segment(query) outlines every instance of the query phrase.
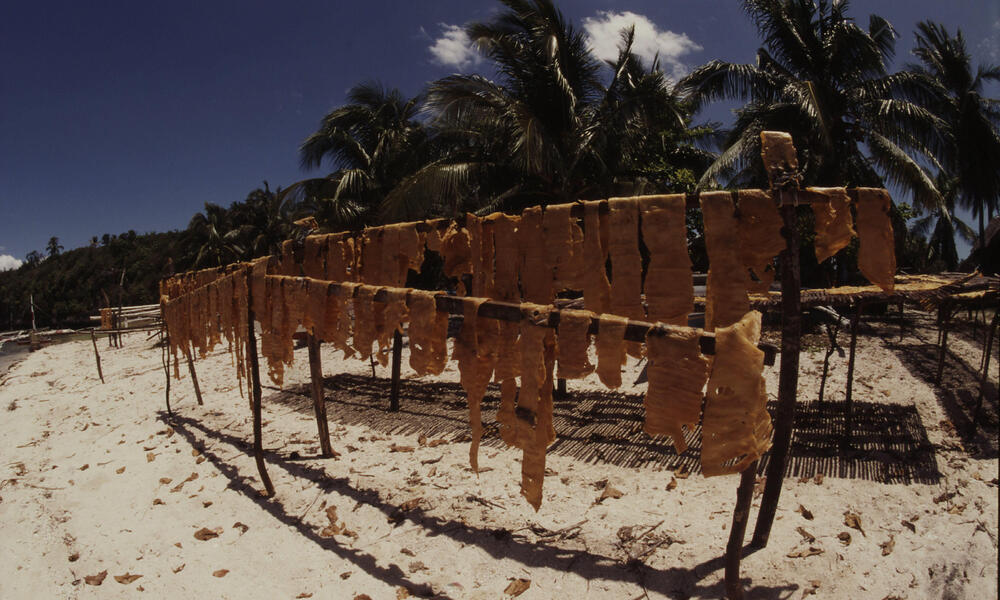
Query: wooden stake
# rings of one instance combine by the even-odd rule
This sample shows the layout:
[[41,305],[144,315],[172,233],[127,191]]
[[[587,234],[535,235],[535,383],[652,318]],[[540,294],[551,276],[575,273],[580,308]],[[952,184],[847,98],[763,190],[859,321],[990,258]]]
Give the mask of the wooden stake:
[[401,372],[402,336],[398,329],[394,330],[393,341],[391,371],[390,405],[389,410],[394,412],[399,410],[400,406],[399,401]]
[[858,302],[855,306],[855,311],[852,316],[851,323],[851,335],[844,408],[844,423],[843,436],[841,442],[841,446],[844,451],[850,448],[852,436],[853,422],[853,385],[857,335],[859,327],[860,317],[862,309],[862,303]]
[[252,289],[249,270],[247,276],[247,299],[248,315],[247,358],[250,362],[251,374],[253,426],[253,449],[255,461],[263,484],[269,497],[274,497],[275,490],[266,470],[263,454],[262,442],[261,387],[256,338],[254,326],[255,316],[252,308]]
[[105,383],[103,376],[101,362],[96,342],[96,335],[92,327],[91,332],[92,342],[96,361],[97,371],[102,384]]
[[186,353],[187,363],[189,371],[192,381],[198,405],[203,405],[202,397],[198,380],[192,356],[194,352],[194,348],[191,348],[190,352]]
[[742,556],[744,536],[749,517],[750,508],[757,469],[758,461],[754,461],[751,465],[742,472],[737,494],[736,504],[733,515],[733,520],[725,555],[725,584],[727,599],[732,600],[741,600],[743,596],[743,590],[740,581],[740,563]]
[[938,317],[939,325],[939,330],[940,348],[938,366],[936,376],[935,383],[940,384],[942,379],[947,351],[947,345],[950,321],[950,308],[946,302],[941,304]]
[[767,470],[765,487],[751,545],[762,548],[766,546],[777,508],[792,434],[797,393],[797,387],[801,341],[801,284],[799,254],[800,238],[795,206],[782,205],[781,210],[786,247],[781,256],[782,328],[778,400],[775,418],[774,439]]
[[165,391],[165,396],[167,412],[171,416],[173,415],[170,404],[170,361],[169,338],[165,336],[161,354],[161,362],[163,365],[166,380]]
[[976,407],[974,411],[971,423],[972,433],[974,433],[978,422],[988,380],[990,359],[993,344],[998,326],[1000,326],[1000,311],[997,311],[989,325],[989,329],[986,332],[986,338],[984,345],[982,364],[982,371],[980,379],[979,392]]
[[309,334],[307,339],[314,408],[322,456],[326,458],[334,457],[334,453],[330,443],[327,416],[325,406],[325,397],[324,392],[320,342],[313,334]]

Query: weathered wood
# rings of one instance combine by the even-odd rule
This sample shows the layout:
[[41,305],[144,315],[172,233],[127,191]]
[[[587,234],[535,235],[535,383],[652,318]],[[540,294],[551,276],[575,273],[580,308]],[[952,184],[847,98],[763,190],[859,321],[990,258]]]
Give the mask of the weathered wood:
[[986,332],[986,339],[984,343],[983,357],[981,363],[982,369],[979,384],[979,390],[976,407],[973,413],[971,424],[972,432],[974,433],[979,420],[988,380],[989,376],[989,367],[993,343],[1000,323],[1000,311],[997,311],[989,325],[989,329]]
[[792,436],[796,403],[801,337],[801,283],[799,253],[800,243],[796,206],[783,205],[781,211],[783,222],[782,232],[786,240],[786,247],[781,256],[782,325],[778,401],[775,417],[773,443],[767,469],[766,482],[751,544],[761,548],[767,545],[781,492],[788,452]]
[[401,333],[398,328],[394,331],[393,340],[391,370],[390,405],[389,410],[394,412],[400,410],[399,397],[400,393],[401,365],[401,359],[403,342]]
[[939,309],[938,319],[939,327],[939,357],[935,381],[935,383],[940,384],[943,376],[943,372],[947,353],[947,347],[950,324],[950,308],[947,303],[942,303]]
[[[518,322],[522,320],[531,320],[535,325],[556,329],[560,320],[561,310],[552,308],[541,315],[529,314],[531,305],[522,305],[521,303],[487,300],[479,306],[476,316],[510,322]],[[644,342],[648,333],[652,330],[654,335],[660,330],[658,325],[638,320],[628,320],[624,337],[626,341]],[[462,297],[452,296],[442,293],[435,296],[436,310],[454,315],[464,315],[464,301]],[[699,339],[700,350],[703,354],[712,355],[715,351],[715,334],[710,332],[701,332]],[[774,364],[778,348],[770,344],[760,343],[757,347],[764,352],[764,364],[769,366]],[[388,302],[388,292],[384,289],[379,289],[373,297],[373,302]],[[590,334],[595,335],[599,334],[599,318],[593,316],[589,330]],[[329,284],[341,288],[341,283],[310,279],[318,284]],[[374,359],[372,359],[372,376],[375,377]],[[357,294],[354,287],[352,293]]]
[[331,447],[325,401],[320,341],[313,335],[309,334],[307,339],[313,401],[322,456],[326,458],[334,457],[334,453]]
[[742,556],[745,532],[749,518],[749,514],[757,469],[758,461],[754,461],[751,465],[742,472],[738,489],[732,524],[725,554],[725,581],[726,595],[729,600],[741,600],[743,596],[743,590],[740,581],[740,564]]
[[170,361],[169,338],[165,335],[161,352],[161,362],[163,365],[166,380],[165,387],[165,396],[167,413],[172,416],[172,412],[170,402]]
[[849,355],[844,407],[844,425],[841,442],[841,446],[844,451],[850,448],[853,435],[853,389],[854,369],[856,353],[856,346],[858,330],[860,325],[860,317],[862,309],[862,303],[858,301],[851,319],[851,337],[849,349]]
[[252,399],[253,427],[253,448],[255,463],[268,496],[273,496],[275,492],[273,485],[268,475],[263,455],[262,438],[262,419],[261,410],[262,395],[256,337],[254,325],[255,315],[253,309],[252,289],[249,270],[247,276],[247,303],[248,317],[247,348],[246,357],[250,364]]
[[193,347],[189,352],[185,353],[187,361],[187,363],[193,386],[196,396],[197,404],[201,406],[203,403],[201,392],[192,356],[194,352]]
[[832,324],[826,322],[825,327],[828,336],[829,344],[824,356],[823,369],[821,379],[821,383],[818,395],[819,412],[822,416],[823,408],[825,385],[828,376],[829,366],[829,361],[832,355],[839,346],[837,343],[837,336],[839,332],[840,325],[839,321]]
[[102,383],[105,383],[103,376],[102,369],[101,361],[98,350],[96,340],[96,335],[93,329],[91,329],[91,335],[92,341],[95,357],[98,375]]

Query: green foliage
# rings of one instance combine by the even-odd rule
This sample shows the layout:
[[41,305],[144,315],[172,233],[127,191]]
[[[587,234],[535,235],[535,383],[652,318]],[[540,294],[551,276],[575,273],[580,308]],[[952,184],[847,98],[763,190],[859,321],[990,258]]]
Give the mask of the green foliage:
[[[117,236],[105,235],[106,243],[100,246],[89,246],[63,252],[35,262],[26,261],[20,268],[0,273],[0,329],[30,328],[30,299],[33,294],[38,327],[81,327],[89,325],[88,316],[96,313],[108,301],[116,307],[120,301],[123,305],[149,304],[158,301],[158,281],[175,267],[172,260],[184,255],[184,235],[180,232],[137,234],[133,231]],[[191,265],[179,259],[175,268],[185,269]]]

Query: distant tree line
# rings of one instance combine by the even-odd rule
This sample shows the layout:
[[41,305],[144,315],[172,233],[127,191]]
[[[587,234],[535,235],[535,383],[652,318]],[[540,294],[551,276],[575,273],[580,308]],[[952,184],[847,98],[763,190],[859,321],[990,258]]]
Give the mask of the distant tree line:
[[[897,73],[889,70],[898,35],[889,22],[874,14],[862,26],[849,13],[849,3],[802,0],[743,0],[744,9],[763,39],[752,64],[709,62],[677,82],[666,76],[657,60],[648,65],[633,52],[634,28],[621,31],[617,59],[602,62],[592,54],[581,31],[568,21],[551,0],[500,0],[505,8],[491,20],[466,26],[468,38],[492,65],[497,78],[455,74],[433,82],[414,98],[372,81],[351,88],[346,104],[329,112],[298,149],[304,170],[325,168],[330,172],[273,190],[266,184],[227,207],[207,203],[182,232],[94,237],[90,247],[64,252],[56,239],[50,240],[45,257],[35,251],[19,270],[0,274],[0,308],[15,325],[24,325],[25,297],[32,292],[54,322],[76,322],[119,291],[127,304],[155,302],[157,279],[167,271],[213,266],[276,252],[297,219],[312,215],[325,231],[474,212],[517,211],[526,206],[614,196],[764,186],[758,132],[767,129],[790,131],[798,148],[804,183],[816,186],[899,186],[913,201],[893,204],[899,266],[906,271],[946,271],[958,267],[956,235],[975,243],[1000,207],[1000,101],[984,97],[985,84],[1000,81],[1000,67],[974,64],[962,34],[928,21],[917,25],[913,62]],[[821,286],[856,279],[856,246],[849,247],[826,266],[815,265],[809,235],[803,236],[803,281]],[[700,109],[717,100],[742,101],[732,128],[695,121]],[[688,220],[695,267],[705,268],[700,219],[695,210]],[[957,218],[956,208],[967,208],[979,224],[975,230]],[[812,213],[805,208],[800,215],[808,232]],[[117,287],[124,268],[124,290]]]

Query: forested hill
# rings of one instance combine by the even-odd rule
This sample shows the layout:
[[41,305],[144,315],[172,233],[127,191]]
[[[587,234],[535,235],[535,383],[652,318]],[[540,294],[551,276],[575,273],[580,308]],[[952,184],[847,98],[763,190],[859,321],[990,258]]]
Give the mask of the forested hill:
[[[149,304],[158,301],[158,281],[169,270],[168,259],[176,263],[181,253],[183,232],[172,231],[165,233],[150,233],[141,235],[129,232],[116,236],[105,235],[101,241],[90,246],[53,254],[46,258],[30,259],[17,269],[0,273],[0,330],[28,328],[31,324],[30,297],[34,296],[37,327],[81,327],[89,324],[88,317],[105,305],[105,294],[114,306],[119,303],[119,292],[124,305]],[[123,287],[119,287],[124,269]]]

